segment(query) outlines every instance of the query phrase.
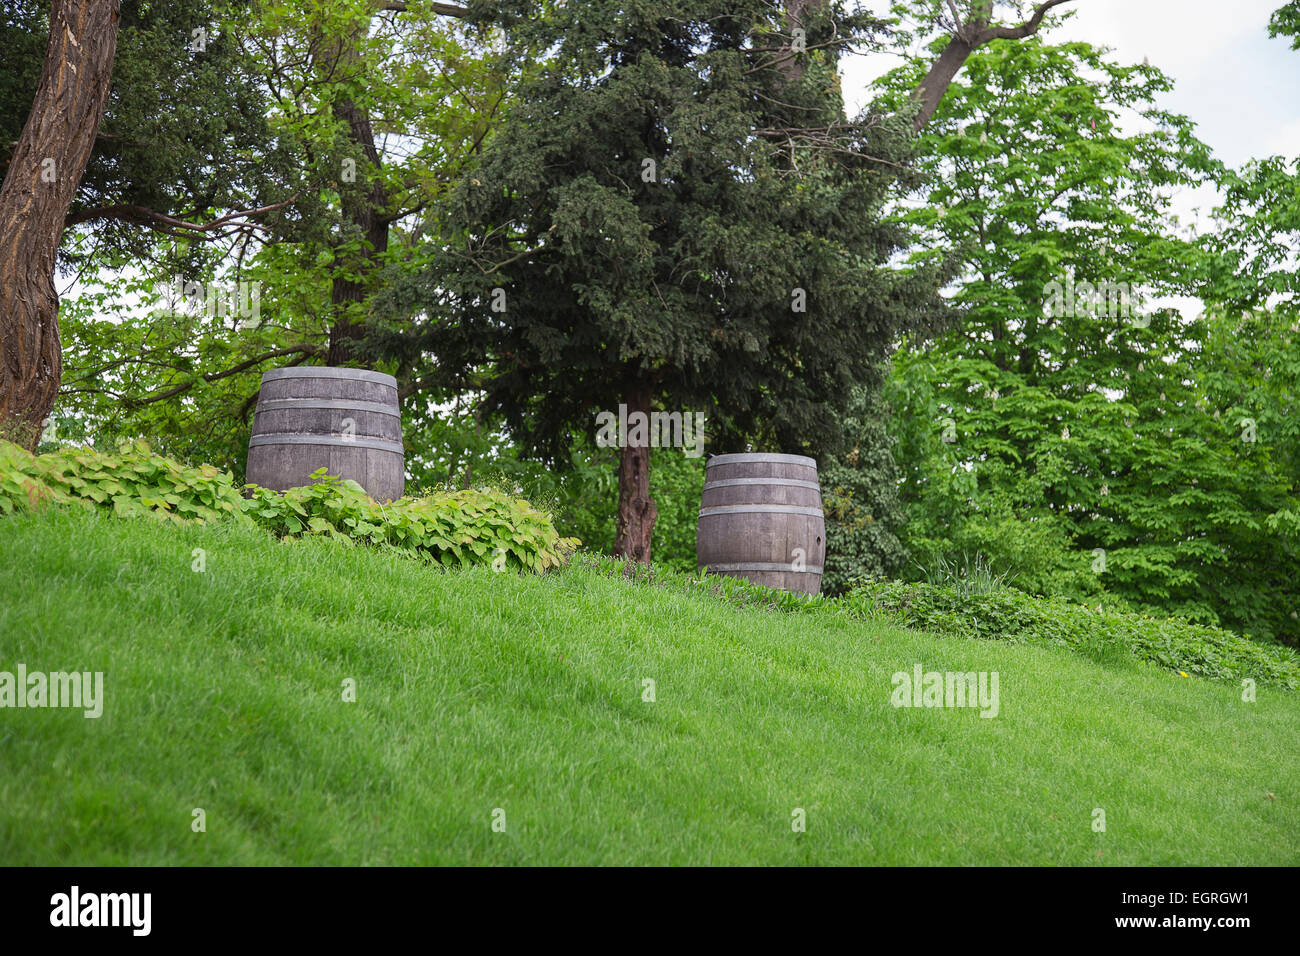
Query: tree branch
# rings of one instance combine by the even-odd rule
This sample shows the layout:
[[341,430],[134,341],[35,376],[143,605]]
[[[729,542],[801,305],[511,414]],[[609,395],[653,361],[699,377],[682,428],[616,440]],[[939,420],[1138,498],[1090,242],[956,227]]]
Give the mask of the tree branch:
[[[435,14],[459,18],[465,18],[468,12],[466,8],[455,4],[437,2],[432,4],[432,9]],[[381,2],[376,5],[376,12],[408,12],[408,5],[400,0],[387,0],[387,2]]]
[[224,371],[202,375],[198,378],[144,398],[135,399],[124,397],[121,402],[126,410],[130,410],[170,398],[189,390],[199,381],[212,382],[241,373],[262,362],[287,355],[302,355],[304,359],[308,357],[324,354],[324,348],[309,343],[270,351],[254,357]]
[[913,121],[914,132],[919,133],[933,115],[947,89],[972,52],[995,39],[1022,39],[1037,33],[1047,11],[1070,0],[1044,0],[1035,9],[1029,20],[1014,27],[987,25],[987,12],[955,26],[952,38],[932,64],[925,77],[912,94],[911,101],[920,105]]
[[1070,0],[1046,0],[1037,7],[1029,20],[1015,27],[997,26],[988,28],[979,35],[974,45],[976,48],[994,39],[1023,39],[1037,32],[1046,13],[1052,8]]
[[[138,205],[120,204],[94,207],[69,214],[65,220],[65,228],[91,221],[114,219],[159,229],[174,235],[212,233],[216,232],[238,220],[246,220],[251,217],[287,207],[296,201],[298,193],[283,202],[252,209],[237,211],[207,223],[191,223]],[[254,225],[242,221],[239,225]]]

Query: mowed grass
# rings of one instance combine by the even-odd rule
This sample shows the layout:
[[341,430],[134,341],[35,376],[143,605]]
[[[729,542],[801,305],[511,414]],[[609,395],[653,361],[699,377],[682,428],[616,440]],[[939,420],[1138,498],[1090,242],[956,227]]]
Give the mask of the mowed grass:
[[[0,669],[104,671],[106,704],[98,721],[69,710],[0,709],[0,864],[1294,864],[1300,861],[1300,695],[1261,687],[1255,703],[1242,702],[1241,689],[1130,664],[1104,666],[1062,650],[943,638],[832,616],[752,610],[573,569],[547,576],[437,571],[411,559],[317,540],[284,543],[227,525],[177,528],[72,510],[0,520]],[[999,672],[1000,714],[987,720],[975,710],[893,708],[891,676],[920,662],[926,670]],[[195,807],[206,813],[206,833],[191,829]],[[193,572],[194,548],[206,551],[206,571]],[[356,681],[356,703],[342,700],[346,679]],[[806,814],[806,833],[791,828],[796,808]],[[1094,832],[1094,809],[1105,812],[1105,832]],[[655,682],[655,702],[642,700],[647,677]],[[492,829],[496,809],[504,810],[505,832]]]

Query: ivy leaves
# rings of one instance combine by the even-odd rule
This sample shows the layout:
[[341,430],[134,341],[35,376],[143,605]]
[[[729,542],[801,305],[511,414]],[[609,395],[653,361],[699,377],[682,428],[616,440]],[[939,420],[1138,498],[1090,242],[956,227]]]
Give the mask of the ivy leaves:
[[444,566],[459,567],[490,564],[495,570],[525,569],[539,572],[560,565],[579,542],[559,535],[549,516],[522,500],[500,492],[467,490],[381,504],[369,497],[357,482],[326,475],[324,468],[312,475],[317,483],[283,492],[247,485],[242,495],[230,474],[209,465],[191,467],[153,453],[145,442],[125,443],[115,455],[84,448],[68,448],[36,457],[11,443],[0,441],[0,515],[52,504],[79,504],[111,508],[119,517],[151,517],[179,524],[227,519],[250,522],[285,538],[303,534],[324,535],[347,544],[358,542],[422,555]]

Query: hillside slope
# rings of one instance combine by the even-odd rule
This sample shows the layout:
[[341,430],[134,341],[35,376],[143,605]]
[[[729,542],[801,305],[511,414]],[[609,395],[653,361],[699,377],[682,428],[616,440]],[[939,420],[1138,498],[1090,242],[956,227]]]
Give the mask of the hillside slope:
[[[572,569],[544,575],[436,570],[407,557],[315,539],[278,542],[263,532],[224,524],[181,528],[63,508],[0,520],[0,671],[103,671],[103,717],[91,720],[72,710],[0,708],[0,860],[6,864],[809,863],[892,864],[1293,864],[1300,862],[1300,694],[1260,688],[1257,702],[1243,703],[1240,688],[1127,664],[1101,666],[1064,650],[939,637],[830,616],[751,610]],[[974,709],[894,708],[892,674],[925,670],[998,672],[999,714],[986,720]],[[192,830],[195,808],[205,811],[206,832]],[[796,810],[803,810],[807,832],[792,831]],[[347,680],[355,681],[356,703],[343,700]],[[504,810],[504,833],[492,829],[495,810]],[[1097,808],[1105,813],[1105,833],[1093,830]]]

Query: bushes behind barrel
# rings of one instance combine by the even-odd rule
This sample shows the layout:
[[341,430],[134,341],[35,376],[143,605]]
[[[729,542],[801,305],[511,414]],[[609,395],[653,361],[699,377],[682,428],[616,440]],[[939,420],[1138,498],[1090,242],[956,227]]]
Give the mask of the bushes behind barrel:
[[11,443],[0,441],[0,515],[59,503],[109,508],[122,517],[150,517],[179,523],[225,519],[257,524],[281,536],[320,534],[351,544],[355,541],[421,554],[446,566],[488,564],[500,570],[510,567],[542,570],[560,564],[578,542],[560,537],[549,516],[524,501],[499,492],[468,490],[378,504],[357,483],[315,473],[316,484],[279,492],[250,485],[241,491],[230,475],[210,465],[190,467],[152,452],[144,441],[125,445],[112,454],[85,448],[67,448],[37,457]]

